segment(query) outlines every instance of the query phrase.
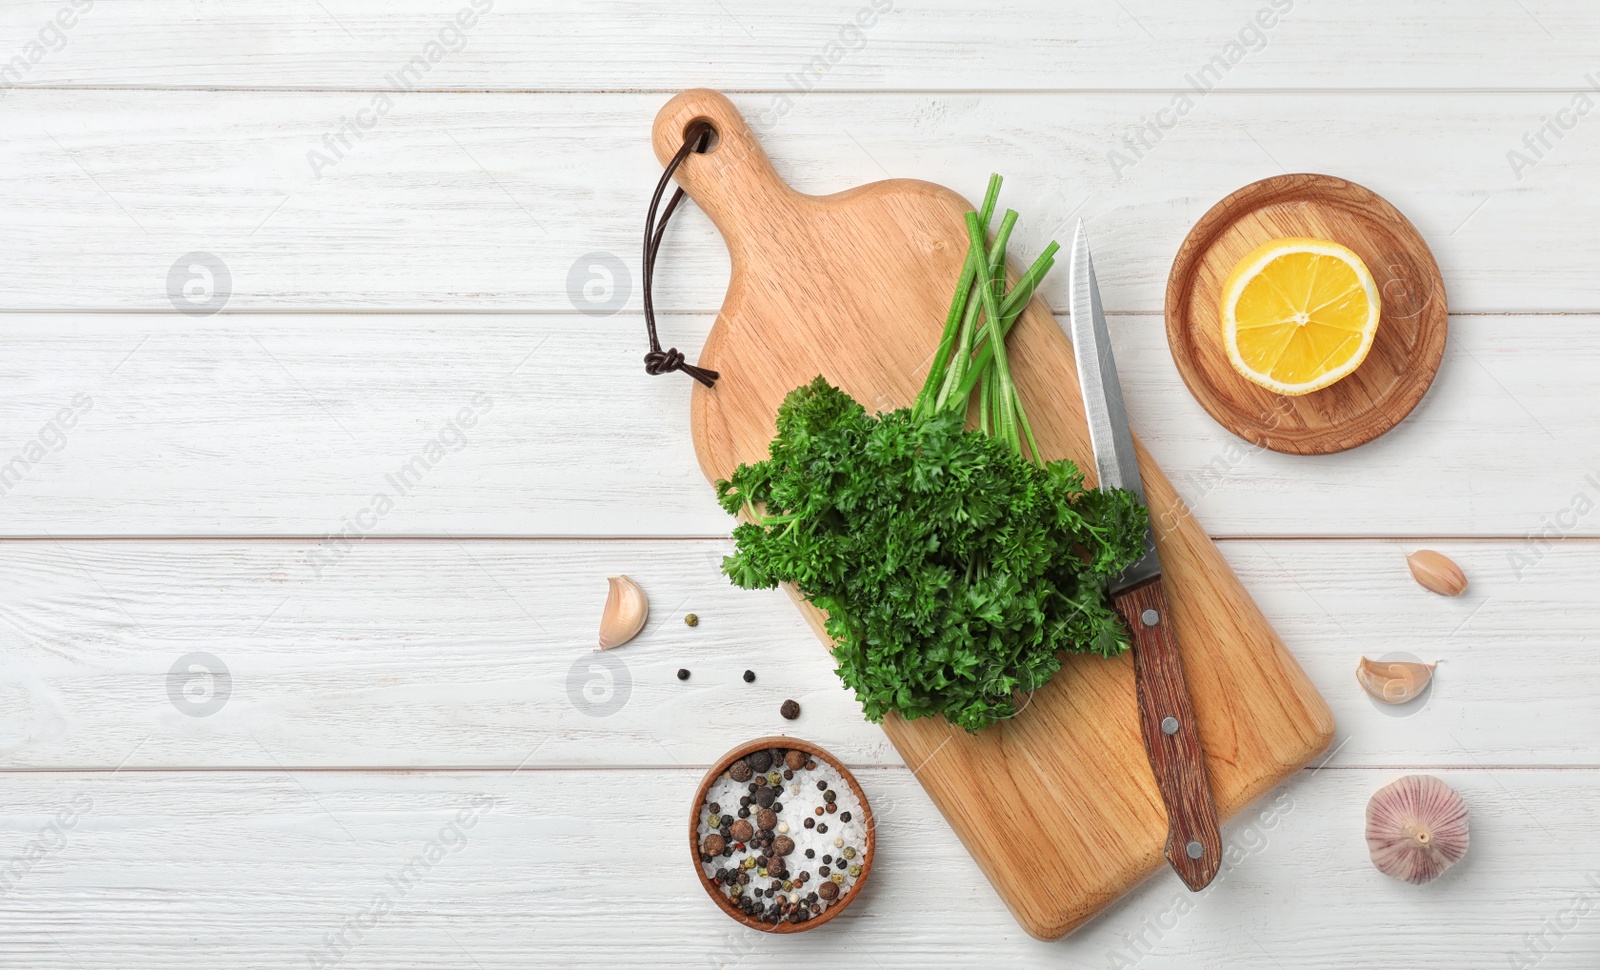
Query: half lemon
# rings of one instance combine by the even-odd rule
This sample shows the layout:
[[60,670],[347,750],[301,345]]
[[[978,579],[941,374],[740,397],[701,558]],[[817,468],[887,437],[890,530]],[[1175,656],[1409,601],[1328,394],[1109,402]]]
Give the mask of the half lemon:
[[1329,386],[1353,372],[1363,362],[1373,343],[1382,311],[1377,284],[1360,258],[1349,248],[1327,240],[1297,237],[1273,240],[1251,252],[1236,265],[1223,287],[1220,307],[1224,346],[1234,369],[1254,383],[1286,396],[1298,396]]

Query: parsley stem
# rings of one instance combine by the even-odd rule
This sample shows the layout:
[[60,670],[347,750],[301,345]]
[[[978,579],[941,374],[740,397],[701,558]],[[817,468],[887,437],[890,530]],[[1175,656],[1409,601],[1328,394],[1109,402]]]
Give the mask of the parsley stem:
[[[971,286],[975,277],[975,261],[983,256],[982,252],[972,249],[970,245],[939,343],[923,387],[919,393],[913,408],[914,416],[923,417],[937,408],[951,363],[957,337],[969,302]],[[980,219],[986,232],[991,220],[1002,182],[999,174],[991,174],[981,209]]]

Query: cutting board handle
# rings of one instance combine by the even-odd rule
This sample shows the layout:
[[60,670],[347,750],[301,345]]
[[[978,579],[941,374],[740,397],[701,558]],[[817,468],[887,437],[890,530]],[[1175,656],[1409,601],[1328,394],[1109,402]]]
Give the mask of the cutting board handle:
[[691,153],[675,172],[675,180],[717,226],[736,260],[743,241],[762,238],[761,227],[771,222],[775,208],[786,207],[800,196],[780,178],[744,117],[728,98],[711,89],[692,89],[676,95],[657,113],[652,137],[655,153],[664,167],[683,145],[685,129],[696,120],[708,120],[716,129],[716,141],[708,153]]

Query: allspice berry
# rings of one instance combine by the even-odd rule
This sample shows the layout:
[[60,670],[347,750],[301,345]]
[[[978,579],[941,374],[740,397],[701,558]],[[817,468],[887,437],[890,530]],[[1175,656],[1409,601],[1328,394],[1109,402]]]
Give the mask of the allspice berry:
[[800,715],[801,711],[800,706],[796,701],[790,699],[784,701],[780,708],[780,713],[785,719],[792,720],[797,719]]
[[736,782],[742,783],[747,781],[753,776],[754,771],[751,765],[745,760],[741,759],[733,763],[729,770],[730,777]]
[[715,833],[711,833],[705,837],[702,847],[702,850],[705,855],[714,856],[720,855],[727,846],[727,842],[721,834]]
[[790,750],[785,757],[785,765],[791,771],[798,771],[803,769],[806,759],[805,755],[801,751],[795,750]]
[[767,808],[763,808],[756,813],[757,824],[760,829],[767,831],[773,830],[777,823],[777,817],[775,812]]
[[781,835],[774,840],[772,847],[772,851],[779,856],[787,856],[793,852],[795,848],[795,843],[789,836]]
[[735,840],[739,842],[747,842],[754,836],[755,830],[751,823],[745,819],[739,819],[733,823],[730,829],[730,833]]
[[770,768],[772,764],[771,752],[767,748],[750,753],[745,759],[754,772],[765,774]]
[[816,891],[818,895],[822,900],[829,901],[835,900],[839,894],[839,886],[831,881],[827,881],[820,884]]

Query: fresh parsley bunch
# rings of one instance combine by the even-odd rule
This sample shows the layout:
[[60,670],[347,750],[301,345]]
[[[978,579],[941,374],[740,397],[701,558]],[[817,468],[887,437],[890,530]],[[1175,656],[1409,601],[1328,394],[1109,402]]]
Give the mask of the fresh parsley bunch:
[[[933,367],[914,407],[876,416],[820,377],[786,396],[766,462],[741,466],[716,488],[724,509],[748,517],[735,531],[736,553],[724,560],[723,570],[739,587],[770,588],[787,581],[827,614],[839,676],[853,689],[871,721],[892,711],[910,719],[938,714],[972,732],[1017,713],[1017,696],[1043,686],[1060,668],[1062,651],[1113,656],[1128,647],[1126,632],[1105,593],[1105,583],[1141,555],[1148,514],[1130,492],[1086,490],[1078,467],[1069,460],[1041,462],[1005,360],[1004,337],[1053,261],[1053,243],[1010,293],[1003,293],[1005,244],[1017,214],[1008,210],[992,247],[984,240],[1000,182],[992,178],[982,214],[968,213],[969,253]],[[980,430],[965,430],[969,399],[976,390]]]

